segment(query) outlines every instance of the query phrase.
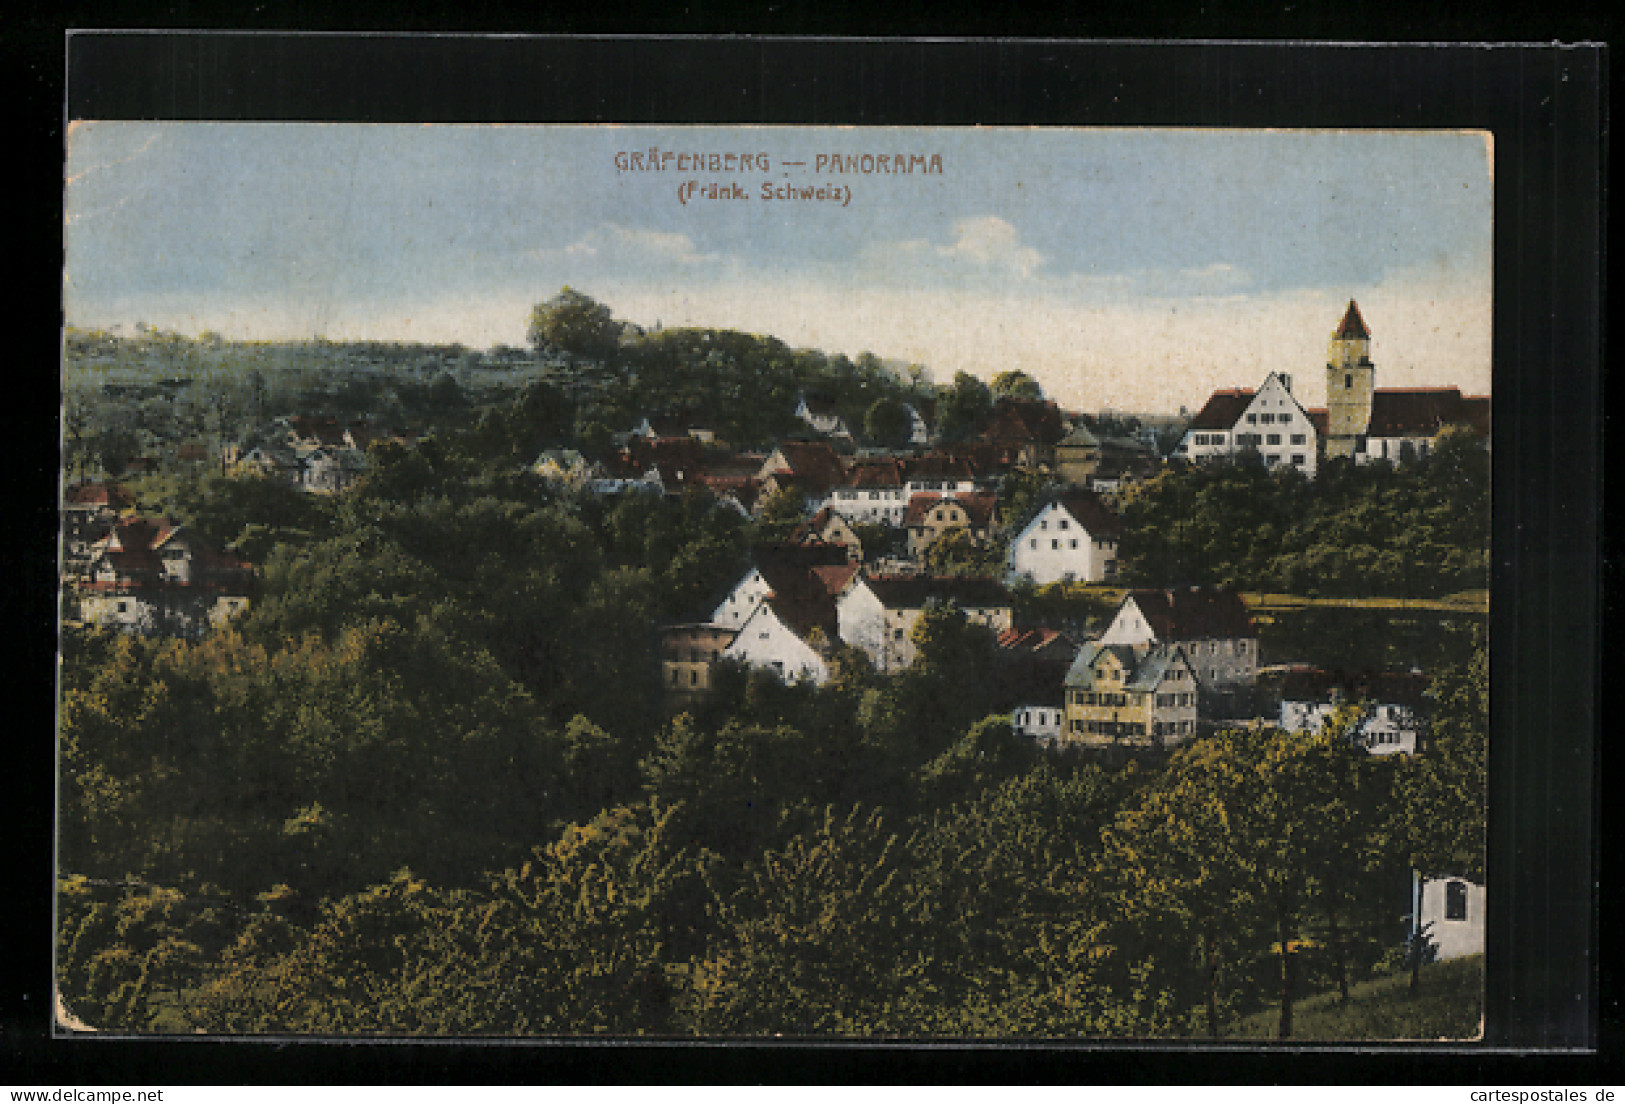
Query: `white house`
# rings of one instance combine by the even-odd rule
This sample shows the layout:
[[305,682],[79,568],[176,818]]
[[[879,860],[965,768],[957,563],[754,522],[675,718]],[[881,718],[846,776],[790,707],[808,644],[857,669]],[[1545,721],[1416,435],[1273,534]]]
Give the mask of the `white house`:
[[1353,742],[1373,755],[1416,754],[1421,725],[1416,713],[1409,705],[1391,702],[1383,702],[1371,705],[1351,737]]
[[1255,450],[1269,467],[1293,467],[1312,479],[1316,473],[1319,433],[1314,419],[1292,394],[1290,375],[1272,371],[1256,392],[1236,389],[1215,392],[1193,420],[1172,456],[1200,463],[1231,458],[1246,450]]
[[815,431],[825,437],[852,439],[852,433],[832,401],[816,397],[809,398],[804,396],[800,399],[795,414]]
[[1062,706],[1050,704],[1024,704],[1016,707],[1012,713],[1012,727],[1016,735],[1029,738],[1043,746],[1053,746],[1059,741],[1062,729],[1063,711]]
[[1486,886],[1463,877],[1448,877],[1435,879],[1422,879],[1415,893],[1415,914],[1439,961],[1483,953],[1485,945]]
[[1011,628],[1012,613],[1009,592],[993,580],[965,577],[897,576],[855,577],[836,601],[837,630],[841,640],[865,651],[878,671],[889,672],[909,667],[917,656],[911,633],[929,601],[955,601],[971,622],[989,625],[997,634]]
[[1122,528],[1119,518],[1091,491],[1074,488],[1042,508],[1010,543],[1008,555],[1008,572],[1011,578],[1025,578],[1038,584],[1075,580],[1093,582],[1115,579],[1117,566],[1117,550]]
[[773,671],[788,685],[807,681],[819,686],[828,679],[830,672],[826,659],[808,642],[807,635],[814,626],[801,623],[786,603],[770,596],[760,602],[722,655],[750,666]]
[[1227,691],[1252,686],[1256,681],[1258,662],[1258,638],[1244,603],[1235,591],[1213,587],[1130,590],[1100,641],[1104,645],[1130,645],[1142,654],[1159,643],[1180,645],[1203,690]]
[[903,521],[908,499],[901,463],[894,459],[865,459],[852,462],[842,483],[832,487],[822,506],[855,524],[864,523],[900,526]]

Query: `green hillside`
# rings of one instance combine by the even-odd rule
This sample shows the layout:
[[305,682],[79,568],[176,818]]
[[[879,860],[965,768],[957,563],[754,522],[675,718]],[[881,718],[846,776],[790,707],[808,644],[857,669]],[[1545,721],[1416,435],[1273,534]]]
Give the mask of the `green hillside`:
[[[1481,1034],[1484,978],[1482,956],[1471,956],[1423,967],[1415,995],[1409,989],[1409,973],[1395,974],[1351,987],[1349,1003],[1343,1005],[1335,992],[1309,997],[1293,1005],[1293,1038],[1302,1041],[1443,1040],[1473,1040]],[[1239,1019],[1225,1034],[1231,1038],[1276,1039],[1280,1010],[1273,1008]]]

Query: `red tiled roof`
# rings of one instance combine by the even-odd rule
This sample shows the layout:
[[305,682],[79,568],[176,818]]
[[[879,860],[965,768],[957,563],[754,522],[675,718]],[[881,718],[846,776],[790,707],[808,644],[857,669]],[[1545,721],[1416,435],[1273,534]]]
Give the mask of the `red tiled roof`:
[[1336,340],[1370,340],[1370,334],[1362,318],[1355,301],[1351,299],[1344,317],[1334,336]]
[[990,528],[997,503],[997,496],[989,493],[947,493],[919,492],[910,497],[903,522],[904,527],[917,526],[925,524],[927,514],[938,506],[951,502],[956,503],[964,510],[971,529],[985,530]]
[[1442,388],[1402,389],[1378,389],[1373,393],[1370,419],[1366,435],[1377,438],[1432,437],[1445,425],[1463,422],[1462,397],[1457,387]]
[[1193,430],[1230,430],[1241,416],[1254,397],[1255,391],[1244,389],[1228,389],[1214,392],[1202,409],[1191,422],[1189,428]]
[[1318,436],[1324,437],[1328,434],[1329,418],[1328,410],[1324,408],[1309,408],[1304,411],[1315,428]]
[[1236,591],[1216,587],[1133,589],[1124,600],[1132,598],[1159,640],[1164,642],[1197,639],[1235,639],[1256,635],[1245,605]]
[[811,569],[811,573],[824,588],[827,594],[833,598],[842,593],[858,574],[860,569],[859,565],[850,563],[842,566],[819,566]]
[[1059,642],[1068,648],[1073,647],[1071,640],[1062,632],[1048,628],[1038,628],[1025,630],[1009,629],[1000,633],[997,638],[998,647],[1013,651],[1038,652],[1055,645]]
[[903,462],[902,471],[905,482],[923,479],[954,479],[963,480],[974,479],[977,473],[977,466],[971,456],[937,452]]
[[81,506],[102,507],[115,510],[125,509],[132,505],[132,501],[115,482],[82,482],[65,487],[64,500],[66,505]]
[[1120,536],[1123,529],[1121,519],[1092,491],[1080,487],[1063,492],[1056,500],[1088,533],[1093,538]]
[[987,440],[1034,440],[1051,445],[1060,440],[1065,430],[1059,407],[1053,401],[1004,397],[995,402],[989,427],[982,435]]
[[904,483],[902,465],[895,459],[856,460],[848,470],[844,485],[856,488],[898,488]]
[[778,447],[778,452],[790,466],[792,472],[806,484],[820,493],[827,492],[829,487],[842,483],[845,477],[845,471],[839,456],[826,441],[782,441]]

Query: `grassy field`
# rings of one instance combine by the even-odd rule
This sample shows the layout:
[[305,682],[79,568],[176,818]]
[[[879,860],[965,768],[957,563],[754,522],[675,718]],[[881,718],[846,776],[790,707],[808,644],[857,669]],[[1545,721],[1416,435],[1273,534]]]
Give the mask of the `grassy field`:
[[[1335,992],[1305,998],[1294,1005],[1293,1039],[1304,1041],[1356,1042],[1366,1040],[1471,1040],[1480,1036],[1482,1016],[1483,956],[1472,956],[1423,967],[1416,994],[1409,992],[1409,973],[1392,975],[1351,987],[1349,1003],[1343,1005]],[[1227,1027],[1227,1038],[1276,1039],[1280,1010],[1272,1008],[1248,1016]]]
[[1376,597],[1350,598],[1313,598],[1295,595],[1247,592],[1241,596],[1251,612],[1256,614],[1295,611],[1313,608],[1335,608],[1381,610],[1410,610],[1449,613],[1488,613],[1488,590],[1473,590],[1431,599]]

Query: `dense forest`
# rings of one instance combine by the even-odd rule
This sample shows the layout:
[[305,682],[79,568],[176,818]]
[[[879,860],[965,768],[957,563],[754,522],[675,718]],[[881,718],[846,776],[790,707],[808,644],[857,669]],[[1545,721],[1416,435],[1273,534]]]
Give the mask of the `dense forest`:
[[1490,515],[1489,454],[1471,434],[1446,429],[1428,458],[1395,464],[1325,461],[1312,482],[1294,470],[1269,471],[1255,455],[1229,464],[1171,468],[1137,490],[1123,512],[1122,572],[1126,581],[1160,586],[1172,582],[1231,586],[1245,590],[1309,595],[1431,597],[1488,588]]

